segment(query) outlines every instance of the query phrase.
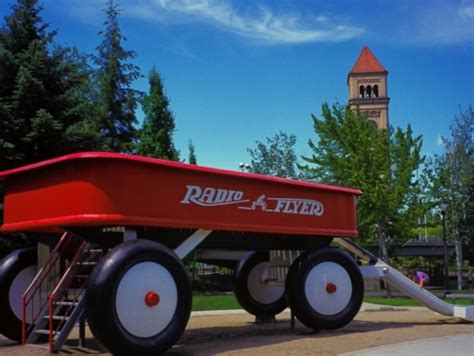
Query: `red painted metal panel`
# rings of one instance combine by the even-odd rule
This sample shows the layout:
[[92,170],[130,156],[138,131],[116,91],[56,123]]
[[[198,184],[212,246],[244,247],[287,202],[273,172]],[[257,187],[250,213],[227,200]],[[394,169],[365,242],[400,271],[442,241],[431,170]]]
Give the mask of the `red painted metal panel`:
[[3,232],[32,231],[70,226],[97,226],[114,225],[171,227],[295,234],[342,236],[357,236],[355,201],[361,191],[350,189],[185,164],[128,155],[108,153],[80,153],[66,156],[0,173],[0,179],[6,179],[5,206]]

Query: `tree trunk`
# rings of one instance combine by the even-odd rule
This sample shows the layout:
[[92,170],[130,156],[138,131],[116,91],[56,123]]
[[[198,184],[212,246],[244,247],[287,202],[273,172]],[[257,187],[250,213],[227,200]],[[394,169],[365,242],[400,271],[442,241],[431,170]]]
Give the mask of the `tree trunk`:
[[463,263],[462,242],[462,238],[458,237],[455,244],[456,258],[457,284],[457,288],[458,290],[462,290],[463,286]]
[[[384,262],[388,263],[389,261],[388,256],[387,239],[385,233],[386,232],[380,231],[379,234],[379,258],[381,258]],[[387,283],[384,282],[384,283],[386,290],[386,295],[389,299],[390,298],[392,297],[390,287]]]

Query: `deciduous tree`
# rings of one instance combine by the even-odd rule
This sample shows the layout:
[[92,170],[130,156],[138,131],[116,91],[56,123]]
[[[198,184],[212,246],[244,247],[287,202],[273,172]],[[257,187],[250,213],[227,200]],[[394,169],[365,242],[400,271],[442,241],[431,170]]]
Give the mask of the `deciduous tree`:
[[451,137],[443,138],[445,152],[437,158],[435,166],[434,185],[433,193],[440,203],[448,204],[447,215],[449,230],[449,237],[455,243],[458,284],[458,289],[462,289],[463,283],[462,272],[463,266],[463,244],[472,254],[474,245],[474,226],[473,221],[474,199],[473,195],[474,175],[474,143],[473,139],[474,123],[474,109],[470,106],[465,110],[460,110],[459,114],[455,116],[450,128]]
[[261,174],[289,178],[298,178],[298,160],[294,150],[294,147],[296,143],[296,136],[292,134],[288,134],[283,132],[279,132],[272,137],[266,137],[266,143],[256,141],[256,148],[248,148],[247,151],[251,157],[250,168],[250,172]]
[[357,201],[359,232],[362,241],[369,244],[378,241],[382,258],[388,259],[387,244],[402,243],[410,237],[410,231],[416,222],[412,205],[415,189],[413,175],[422,159],[420,155],[421,136],[415,137],[409,125],[405,131],[399,128],[395,130],[379,130],[369,123],[366,117],[357,112],[337,104],[332,107],[325,103],[322,108],[322,117],[318,118],[313,115],[313,123],[317,141],[309,140],[309,146],[313,152],[312,156],[303,158],[308,163],[304,168],[308,176],[320,182],[361,189],[363,193]]

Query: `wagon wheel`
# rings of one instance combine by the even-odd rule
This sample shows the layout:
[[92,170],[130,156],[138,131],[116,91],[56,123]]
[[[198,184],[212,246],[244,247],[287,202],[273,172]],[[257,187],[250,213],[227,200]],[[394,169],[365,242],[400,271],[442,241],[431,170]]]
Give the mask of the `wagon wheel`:
[[[9,338],[21,343],[22,335],[22,295],[33,280],[37,272],[37,249],[34,247],[16,250],[12,252],[0,261],[0,333]],[[27,309],[27,322],[32,320]]]
[[325,248],[309,254],[299,262],[299,266],[295,266],[292,273],[288,276],[286,293],[289,305],[296,317],[305,325],[316,330],[325,329],[335,329],[340,328],[351,322],[358,312],[362,303],[364,288],[362,275],[355,261],[345,252],[339,249],[331,248]]
[[135,240],[118,245],[102,258],[92,272],[86,291],[86,314],[90,329],[96,338],[110,351],[114,354],[158,354],[168,349],[179,339],[185,328],[190,316],[192,297],[190,280],[183,264],[173,252],[159,243],[145,240]]
[[271,285],[264,281],[266,270],[270,263],[268,253],[252,252],[242,258],[239,263],[235,272],[234,293],[239,303],[245,310],[251,314],[260,316],[263,315],[275,315],[283,311],[287,306],[284,287],[280,286]]

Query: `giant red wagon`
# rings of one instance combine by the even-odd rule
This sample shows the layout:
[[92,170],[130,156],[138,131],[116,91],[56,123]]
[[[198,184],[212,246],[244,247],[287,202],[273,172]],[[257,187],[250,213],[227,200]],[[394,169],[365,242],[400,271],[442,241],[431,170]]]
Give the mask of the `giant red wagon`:
[[[112,352],[119,354],[158,354],[170,348],[181,336],[190,316],[192,298],[190,276],[182,260],[189,255],[195,260],[235,268],[234,291],[241,306],[250,313],[265,319],[281,312],[288,306],[303,324],[314,329],[333,329],[343,327],[355,317],[363,300],[363,277],[384,279],[441,313],[469,317],[466,307],[462,310],[434,299],[400,274],[349,240],[357,236],[356,199],[360,192],[356,190],[286,179],[215,169],[128,155],[105,153],[79,153],[0,173],[5,189],[2,233],[20,234],[38,243],[38,247],[16,250],[0,261],[0,332],[11,339],[27,343],[37,341],[42,334],[47,334],[51,351],[57,352],[78,320],[86,321],[97,340]],[[342,249],[329,246],[333,240],[369,264],[359,268],[353,256]]]
[[[8,280],[9,289],[25,290],[21,303],[7,300],[9,325],[2,332],[14,339],[32,342],[42,333],[49,335],[51,351],[57,351],[77,319],[85,312],[93,334],[112,352],[148,353],[161,352],[172,346],[182,333],[189,317],[191,304],[191,290],[188,275],[181,260],[192,251],[198,260],[236,268],[235,293],[243,308],[259,317],[280,313],[289,303],[297,316],[310,327],[334,328],[344,325],[353,318],[361,303],[362,278],[353,260],[340,251],[328,248],[333,236],[355,237],[357,233],[356,218],[356,198],[360,191],[293,180],[215,169],[135,156],[109,153],[78,153],[0,173],[0,179],[5,181],[3,233],[25,233],[29,238],[54,247],[47,262],[35,278],[36,251],[30,249],[14,253],[10,258],[18,267]],[[329,304],[314,299],[303,283],[307,278],[334,301]],[[59,263],[62,277],[51,286],[45,287]],[[329,282],[317,280],[334,266],[338,271]],[[38,296],[47,289],[47,301]],[[340,318],[327,319],[334,314],[340,314]],[[80,291],[75,295],[69,294],[72,289]]]

